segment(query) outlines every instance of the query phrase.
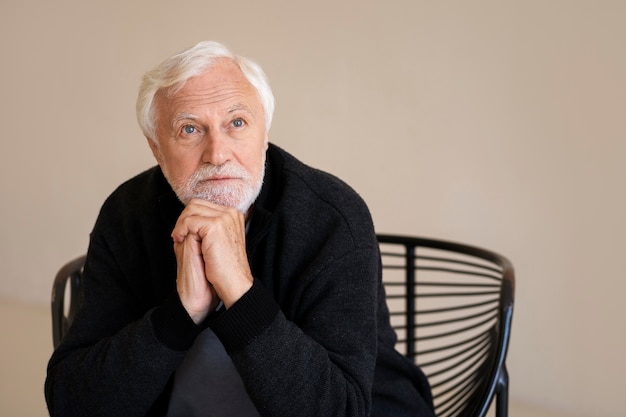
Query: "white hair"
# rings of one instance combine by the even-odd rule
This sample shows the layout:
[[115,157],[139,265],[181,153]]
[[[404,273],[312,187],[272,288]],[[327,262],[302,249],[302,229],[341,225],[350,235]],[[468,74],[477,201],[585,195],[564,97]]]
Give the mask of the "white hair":
[[156,116],[154,106],[155,96],[159,91],[166,90],[168,94],[174,94],[182,88],[187,80],[200,74],[215,64],[216,60],[223,58],[231,59],[240,69],[246,78],[256,90],[264,111],[266,132],[270,130],[274,109],[274,97],[265,74],[259,65],[247,58],[235,55],[222,44],[212,41],[203,41],[188,49],[179,53],[164,61],[155,68],[144,75],[139,91],[136,106],[137,119],[140,127],[146,137],[156,142]]

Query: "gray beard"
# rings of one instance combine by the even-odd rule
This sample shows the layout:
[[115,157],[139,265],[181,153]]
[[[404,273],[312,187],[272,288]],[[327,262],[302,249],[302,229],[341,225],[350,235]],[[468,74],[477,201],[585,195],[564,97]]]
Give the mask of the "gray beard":
[[[263,183],[265,172],[263,168],[259,177],[256,183],[252,183],[252,177],[243,167],[235,166],[222,166],[218,167],[210,166],[206,166],[198,169],[184,185],[171,185],[180,201],[187,205],[192,198],[199,198],[220,205],[228,207],[232,207],[244,214],[246,214],[260,193]],[[242,178],[237,185],[211,185],[210,182],[205,182],[204,179],[216,175],[231,175],[237,178]]]

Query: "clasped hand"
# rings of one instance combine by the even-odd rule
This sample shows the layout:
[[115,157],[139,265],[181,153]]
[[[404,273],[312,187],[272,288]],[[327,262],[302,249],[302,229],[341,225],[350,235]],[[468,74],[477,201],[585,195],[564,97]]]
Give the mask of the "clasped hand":
[[245,292],[251,288],[253,280],[247,258],[245,244],[245,220],[243,214],[233,208],[222,206],[200,199],[192,199],[180,215],[172,233],[177,264],[177,290],[183,306],[196,324],[200,323],[217,307],[220,299],[228,310]]

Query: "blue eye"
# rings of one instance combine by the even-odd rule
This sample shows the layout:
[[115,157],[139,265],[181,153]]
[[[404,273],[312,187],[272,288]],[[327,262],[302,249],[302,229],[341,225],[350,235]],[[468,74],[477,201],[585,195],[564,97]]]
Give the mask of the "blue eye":
[[239,127],[243,127],[245,123],[243,120],[244,119],[234,119],[232,123],[234,127],[239,128]]
[[193,126],[189,125],[185,125],[183,128],[183,132],[186,134],[192,134],[196,132],[196,128]]

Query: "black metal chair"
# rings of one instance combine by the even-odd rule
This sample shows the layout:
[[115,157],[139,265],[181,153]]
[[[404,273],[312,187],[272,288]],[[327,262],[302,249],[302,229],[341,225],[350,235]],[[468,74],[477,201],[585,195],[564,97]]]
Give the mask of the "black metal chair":
[[383,266],[383,277],[392,323],[398,335],[397,348],[420,366],[427,376],[432,388],[436,414],[440,417],[485,417],[495,395],[497,417],[506,417],[508,413],[508,376],[505,363],[511,328],[514,296],[514,273],[512,265],[505,257],[490,251],[457,243],[406,236],[378,235]]
[[[51,297],[52,323],[53,343],[55,348],[58,346],[73,320],[78,307],[81,294],[83,268],[86,256],[83,255],[65,264],[58,272],[54,279]],[[66,297],[70,299],[66,303]]]

